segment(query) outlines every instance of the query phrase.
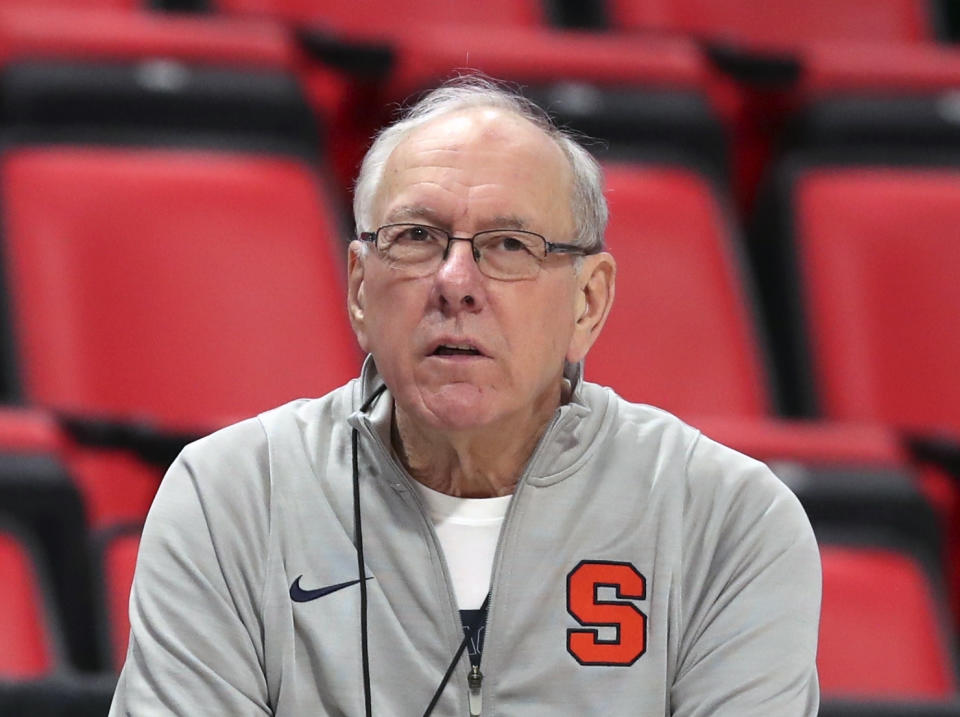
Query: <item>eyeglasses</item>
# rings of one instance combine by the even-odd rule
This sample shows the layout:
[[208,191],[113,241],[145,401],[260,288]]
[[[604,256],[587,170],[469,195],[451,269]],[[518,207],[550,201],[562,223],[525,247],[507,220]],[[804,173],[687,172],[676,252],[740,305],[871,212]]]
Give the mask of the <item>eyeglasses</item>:
[[415,224],[392,224],[383,226],[373,232],[363,232],[358,236],[361,241],[374,243],[381,256],[392,265],[414,276],[425,276],[436,271],[446,257],[451,241],[466,241],[471,243],[473,256],[481,273],[490,278],[501,280],[521,280],[537,277],[544,259],[551,253],[578,255],[587,255],[589,251],[579,246],[549,242],[541,235],[524,230],[501,229],[478,232],[471,237],[456,237],[444,230],[431,226]]

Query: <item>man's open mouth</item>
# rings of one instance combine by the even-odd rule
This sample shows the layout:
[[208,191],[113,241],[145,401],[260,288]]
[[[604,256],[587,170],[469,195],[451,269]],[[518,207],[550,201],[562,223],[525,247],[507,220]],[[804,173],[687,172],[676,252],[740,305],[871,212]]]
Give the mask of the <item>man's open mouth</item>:
[[473,355],[480,356],[483,354],[477,349],[470,345],[465,345],[442,344],[433,351],[431,355],[436,356],[446,356]]

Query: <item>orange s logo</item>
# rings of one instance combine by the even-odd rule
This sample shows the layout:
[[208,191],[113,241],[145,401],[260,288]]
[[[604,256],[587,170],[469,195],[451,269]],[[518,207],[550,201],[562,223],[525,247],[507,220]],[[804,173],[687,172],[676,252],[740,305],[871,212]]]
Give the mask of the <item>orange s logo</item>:
[[[646,596],[646,580],[631,563],[623,562],[583,560],[567,575],[567,610],[579,624],[593,629],[567,629],[567,650],[581,665],[629,666],[646,652],[647,616],[628,600],[634,599],[643,600]],[[619,600],[599,600],[597,593],[599,587],[613,587]],[[601,640],[597,628],[603,626],[616,628],[614,639]]]

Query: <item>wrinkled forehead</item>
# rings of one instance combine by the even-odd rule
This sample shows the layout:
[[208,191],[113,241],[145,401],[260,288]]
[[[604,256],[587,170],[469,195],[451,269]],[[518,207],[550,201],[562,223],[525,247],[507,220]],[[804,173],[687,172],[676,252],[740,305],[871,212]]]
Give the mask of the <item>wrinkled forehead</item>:
[[[398,144],[387,161],[375,204],[375,215],[380,224],[436,216],[437,221],[452,223],[468,218],[482,224],[495,224],[497,219],[512,218],[511,224],[539,231],[564,232],[572,230],[571,201],[573,181],[569,161],[555,140],[531,122],[508,111],[490,108],[473,108],[444,115],[412,131]],[[419,212],[421,217],[410,216]]]

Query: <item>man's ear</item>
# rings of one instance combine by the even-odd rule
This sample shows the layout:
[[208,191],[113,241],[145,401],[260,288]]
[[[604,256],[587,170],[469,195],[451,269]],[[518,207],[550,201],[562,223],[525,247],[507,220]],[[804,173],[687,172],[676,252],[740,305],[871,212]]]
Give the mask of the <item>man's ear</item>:
[[576,278],[577,292],[575,299],[575,319],[574,330],[566,356],[567,362],[576,363],[584,359],[603,327],[613,302],[615,291],[616,263],[611,254],[604,252],[583,257],[581,266]]
[[347,298],[349,319],[362,351],[368,352],[365,318],[364,283],[364,257],[362,256],[364,249],[360,241],[354,240],[349,244],[347,259]]

